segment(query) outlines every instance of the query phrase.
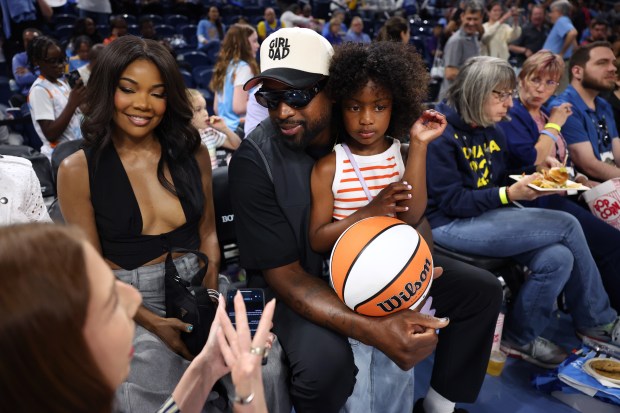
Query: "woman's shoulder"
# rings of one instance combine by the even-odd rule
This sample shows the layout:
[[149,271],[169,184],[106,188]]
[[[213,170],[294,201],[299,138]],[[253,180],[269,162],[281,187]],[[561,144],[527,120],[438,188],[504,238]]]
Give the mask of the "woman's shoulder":
[[60,168],[68,172],[73,173],[78,173],[84,171],[88,169],[88,162],[85,150],[81,149],[66,157],[61,163]]

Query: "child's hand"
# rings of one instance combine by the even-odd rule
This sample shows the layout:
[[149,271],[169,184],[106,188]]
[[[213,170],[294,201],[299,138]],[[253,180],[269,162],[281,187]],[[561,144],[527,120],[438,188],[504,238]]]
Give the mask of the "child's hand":
[[209,126],[210,126],[219,131],[222,132],[227,129],[226,123],[225,122],[221,117],[213,115],[209,117]]
[[444,131],[447,125],[446,119],[444,115],[434,110],[427,110],[422,113],[419,119],[415,122],[410,131],[410,138],[413,142],[414,139],[422,143],[429,143],[441,135]]
[[396,214],[407,211],[409,207],[403,206],[398,206],[397,202],[410,199],[412,195],[410,192],[412,188],[407,182],[403,181],[404,182],[394,182],[390,184],[378,193],[374,199],[362,209],[369,213],[369,216],[396,216]]

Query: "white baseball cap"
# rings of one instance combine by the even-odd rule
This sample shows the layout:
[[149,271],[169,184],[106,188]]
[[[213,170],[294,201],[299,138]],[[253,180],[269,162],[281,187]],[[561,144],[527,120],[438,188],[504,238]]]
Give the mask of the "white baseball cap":
[[329,66],[333,51],[333,47],[325,38],[313,30],[305,28],[283,28],[269,35],[263,42],[260,49],[260,58],[261,74],[250,79],[244,86],[244,90],[249,90],[265,79],[270,79],[278,81],[295,88],[308,88],[319,82],[322,78],[329,75]]

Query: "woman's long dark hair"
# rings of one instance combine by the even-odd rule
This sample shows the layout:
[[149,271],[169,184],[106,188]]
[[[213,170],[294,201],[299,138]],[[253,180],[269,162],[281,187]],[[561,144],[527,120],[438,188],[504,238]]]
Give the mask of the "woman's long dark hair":
[[[135,36],[128,35],[118,38],[103,49],[94,67],[88,84],[86,102],[83,111],[85,117],[81,127],[86,147],[94,149],[95,166],[103,149],[112,143],[112,136],[114,129],[113,115],[115,110],[114,97],[121,75],[130,64],[137,60],[151,61],[159,70],[164,83],[167,98],[166,110],[162,120],[155,130],[155,134],[161,146],[161,156],[157,169],[157,178],[164,188],[180,198],[186,197],[193,206],[201,210],[203,197],[201,184],[196,185],[194,177],[201,175],[194,157],[201,143],[199,133],[191,124],[193,112],[185,90],[184,82],[175,60],[167,49],[156,41],[142,39]],[[175,180],[176,186],[165,177],[164,166],[168,167]]]
[[49,224],[27,224],[0,228],[0,345],[2,359],[0,366],[0,403],[3,411],[11,412],[82,413],[111,413],[115,389],[111,388],[96,362],[83,334],[91,288],[87,274],[84,250],[86,240],[83,234],[75,228]]

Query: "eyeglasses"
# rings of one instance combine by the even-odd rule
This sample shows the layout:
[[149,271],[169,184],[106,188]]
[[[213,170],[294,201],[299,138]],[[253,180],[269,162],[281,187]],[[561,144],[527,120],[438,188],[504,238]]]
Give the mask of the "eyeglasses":
[[62,57],[58,58],[50,58],[42,59],[42,61],[48,64],[55,65],[63,65],[67,63],[67,59],[65,57]]
[[607,147],[609,146],[611,142],[611,138],[607,127],[606,121],[604,115],[598,122],[599,134],[602,134],[602,141],[604,146]]
[[512,98],[516,98],[517,96],[517,91],[515,90],[504,92],[493,90],[491,91],[495,93],[497,98],[498,98],[499,102],[505,102],[507,99]]
[[299,109],[308,105],[317,94],[321,91],[325,84],[325,81],[322,81],[308,89],[300,89],[276,90],[278,91],[260,89],[255,93],[256,101],[262,106],[271,110],[275,109],[279,106],[280,102],[284,102],[293,109]]
[[534,77],[536,78],[529,79],[529,82],[533,84],[536,88],[540,87],[542,85],[546,88],[548,89],[556,87],[560,83],[552,80],[548,80],[544,82],[540,78]]

